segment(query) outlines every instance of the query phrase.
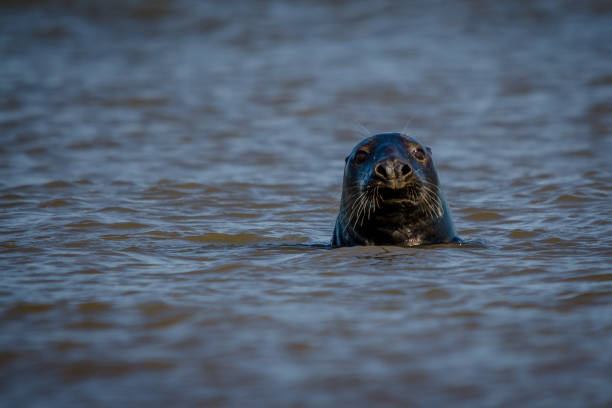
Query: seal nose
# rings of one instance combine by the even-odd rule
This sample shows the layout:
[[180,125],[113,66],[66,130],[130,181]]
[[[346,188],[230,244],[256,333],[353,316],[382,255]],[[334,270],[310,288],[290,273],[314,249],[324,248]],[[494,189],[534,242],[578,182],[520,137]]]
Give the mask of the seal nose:
[[383,180],[389,181],[398,180],[406,177],[412,173],[412,168],[409,163],[403,161],[398,159],[392,158],[394,159],[386,159],[378,163],[377,164],[374,169],[374,173]]

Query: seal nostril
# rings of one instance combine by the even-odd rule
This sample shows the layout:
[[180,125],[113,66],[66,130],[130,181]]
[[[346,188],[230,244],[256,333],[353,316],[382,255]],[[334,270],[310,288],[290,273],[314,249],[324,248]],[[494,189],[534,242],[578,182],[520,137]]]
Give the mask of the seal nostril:
[[385,167],[380,164],[378,164],[377,166],[376,164],[374,171],[377,176],[383,179],[387,179],[387,174],[385,168]]
[[401,172],[402,176],[405,176],[411,173],[412,171],[411,167],[409,165],[405,164],[401,166]]

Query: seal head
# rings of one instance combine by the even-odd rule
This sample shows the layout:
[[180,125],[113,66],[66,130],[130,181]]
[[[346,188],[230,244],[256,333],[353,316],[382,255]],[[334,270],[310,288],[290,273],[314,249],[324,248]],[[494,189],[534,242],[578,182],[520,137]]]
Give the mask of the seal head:
[[339,214],[337,218],[331,243],[332,247],[363,245],[383,245],[408,246],[460,242],[456,234],[431,156],[431,151],[415,139],[400,133],[383,133],[369,137],[358,144],[347,158],[344,170],[343,188]]

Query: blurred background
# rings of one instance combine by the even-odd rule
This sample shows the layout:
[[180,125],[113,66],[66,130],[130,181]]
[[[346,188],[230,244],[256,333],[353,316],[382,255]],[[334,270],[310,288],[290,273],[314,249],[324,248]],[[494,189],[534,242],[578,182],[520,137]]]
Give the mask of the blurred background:
[[[9,406],[330,406],[499,406],[610,406],[609,374],[612,370],[611,256],[612,124],[612,4],[607,1],[488,2],[484,1],[264,1],[114,0],[2,1],[0,12],[0,396]],[[344,158],[363,137],[385,131],[404,131],[430,147],[460,236],[471,243],[463,247],[327,249],[339,204]]]

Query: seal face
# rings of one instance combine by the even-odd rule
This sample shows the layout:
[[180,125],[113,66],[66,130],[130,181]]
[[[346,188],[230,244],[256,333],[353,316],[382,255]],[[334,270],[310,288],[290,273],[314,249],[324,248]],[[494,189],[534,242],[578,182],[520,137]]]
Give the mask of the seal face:
[[399,133],[382,133],[367,138],[354,147],[351,153],[346,159],[340,208],[331,242],[332,247],[363,245],[382,245],[409,246],[444,243],[461,242],[456,234],[431,156],[431,151],[413,138]]

